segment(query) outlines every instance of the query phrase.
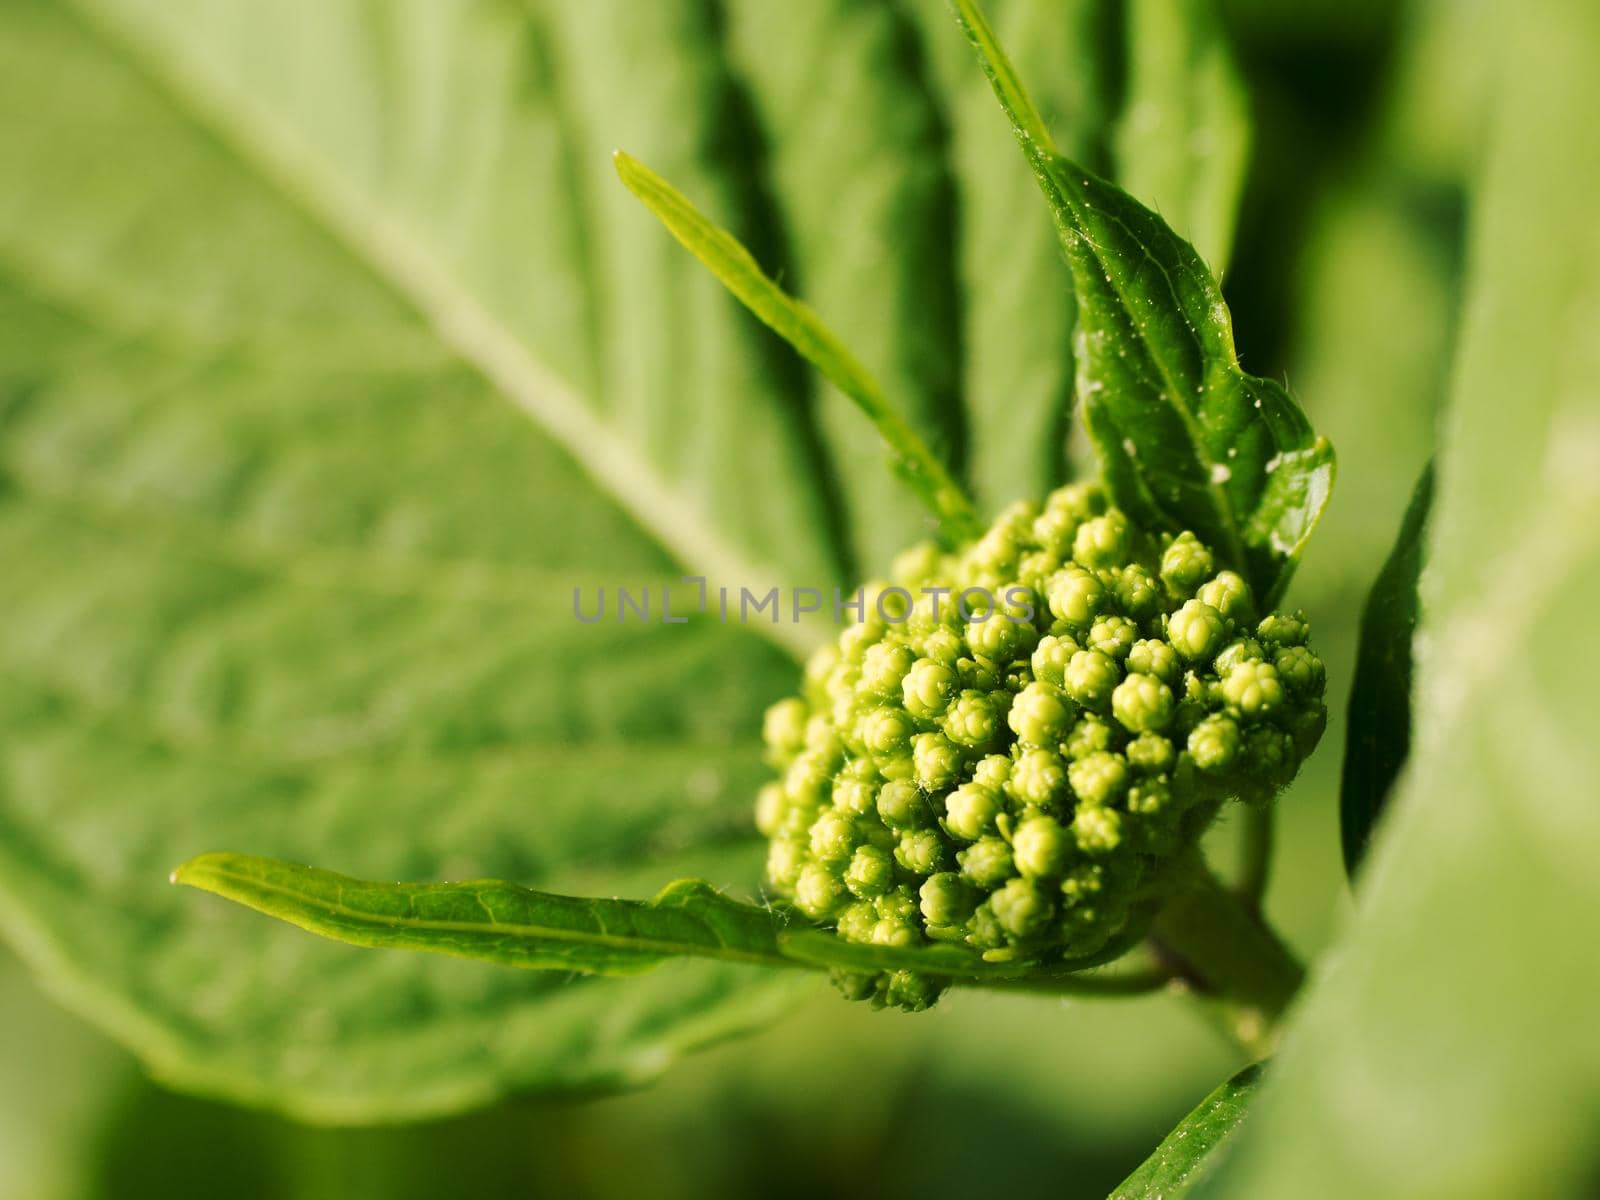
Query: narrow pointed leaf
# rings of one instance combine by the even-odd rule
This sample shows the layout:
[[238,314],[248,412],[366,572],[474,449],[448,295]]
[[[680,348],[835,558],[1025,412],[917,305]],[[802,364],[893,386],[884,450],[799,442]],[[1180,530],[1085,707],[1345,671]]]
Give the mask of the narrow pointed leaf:
[[974,0],[956,0],[957,12],[1052,211],[1078,297],[1077,386],[1086,424],[1101,457],[1106,481],[1122,508],[1150,527],[1194,530],[1249,580],[1267,605],[1276,602],[1326,503],[1334,476],[1334,453],[1281,385],[1243,372],[1233,342],[1231,319],[1218,285],[1200,256],[1159,217],[1112,184],[1058,154],[1042,122]]
[[1392,551],[1371,588],[1362,616],[1356,666],[1352,684],[1341,786],[1341,830],[1345,867],[1352,878],[1365,853],[1369,839],[1409,752],[1412,728],[1413,642],[1419,615],[1418,583],[1425,560],[1426,533],[1433,492],[1433,469],[1430,463],[1419,480]]
[[970,500],[939,459],[884,396],[881,387],[808,306],[784,292],[737,239],[696,210],[685,196],[639,161],[619,150],[614,156],[619,177],[686,249],[696,256],[744,305],[852,399],[876,426],[893,455],[895,470],[956,536],[975,533],[979,528]]
[[1170,1132],[1157,1148],[1112,1194],[1110,1200],[1176,1200],[1186,1194],[1217,1160],[1213,1157],[1245,1116],[1261,1079],[1262,1064],[1251,1064],[1216,1088]]
[[770,910],[732,900],[700,880],[678,880],[649,901],[581,898],[538,891],[495,879],[455,883],[391,884],[358,880],[326,870],[241,854],[217,853],[199,856],[174,871],[174,882],[208,891],[328,938],[360,946],[420,950],[532,969],[568,970],[601,975],[633,975],[681,955],[768,966],[794,965],[778,951],[777,934],[783,919]]

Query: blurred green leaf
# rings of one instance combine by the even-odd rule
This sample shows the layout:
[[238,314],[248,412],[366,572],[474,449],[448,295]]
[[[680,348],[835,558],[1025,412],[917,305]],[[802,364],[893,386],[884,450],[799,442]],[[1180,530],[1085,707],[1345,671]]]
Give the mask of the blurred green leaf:
[[1122,189],[1143,201],[1192,244],[1218,278],[1226,268],[1237,218],[1250,137],[1247,96],[1237,77],[1220,21],[1211,0],[1174,4],[1167,0],[1131,0],[1126,9],[1129,103],[1118,124],[1116,135],[1117,182]]
[[1248,1123],[1204,1194],[1223,1196],[1557,1197],[1589,1194],[1599,1165],[1592,1135],[1600,1112],[1600,1034],[1591,1015],[1600,973],[1590,934],[1600,925],[1600,894],[1592,864],[1600,850],[1592,665],[1600,651],[1590,608],[1600,582],[1599,396],[1600,230],[1592,216],[1600,183],[1600,132],[1572,116],[1600,106],[1600,10],[1577,0],[1542,0],[1502,16],[1493,44],[1500,63],[1490,162],[1474,206],[1471,289],[1452,406],[1441,442],[1419,637],[1415,740],[1404,779],[1365,865],[1347,938],[1314,982]]
[[1053,213],[1078,295],[1077,380],[1087,425],[1101,457],[1106,483],[1121,506],[1148,528],[1193,529],[1251,582],[1267,608],[1277,600],[1326,503],[1334,475],[1334,453],[1281,385],[1243,373],[1234,348],[1230,316],[1215,280],[1200,257],[1161,218],[1116,187],[1057,154],[1046,127],[973,0],[957,0],[957,9]]
[[1253,1063],[1217,1087],[1165,1137],[1154,1153],[1113,1192],[1110,1200],[1176,1200],[1190,1190],[1217,1163],[1214,1155],[1243,1120],[1259,1084],[1263,1067]]
[[[975,118],[976,79],[944,17],[836,2],[816,13],[731,2],[726,26],[693,0],[559,4],[17,0],[0,13],[0,549],[0,730],[0,922],[52,990],[136,1050],[165,1080],[322,1119],[384,1120],[459,1109],[511,1092],[622,1086],[652,1078],[680,1053],[771,1018],[793,995],[792,975],[718,963],[674,963],[635,981],[516,972],[422,956],[359,955],[176,893],[163,882],[171,862],[223,846],[324,864],[374,879],[502,876],[543,889],[639,896],[684,873],[746,887],[759,876],[747,802],[765,772],[754,733],[761,708],[792,685],[796,628],[574,623],[571,591],[666,586],[687,568],[733,587],[779,580],[825,588],[920,532],[918,517],[855,467],[877,439],[835,405],[614,186],[609,150],[630,145],[708,205],[793,292],[845,314],[852,346],[991,502],[1039,492],[1061,477],[1072,302],[1048,254],[1048,222],[987,170],[1005,133]],[[1120,46],[1100,39],[1096,5],[1021,2],[1008,10],[1043,35],[1030,48],[1060,89],[1060,125],[1086,146],[1103,138]]]
[[1410,749],[1412,726],[1413,645],[1419,614],[1418,585],[1424,562],[1427,519],[1433,495],[1433,471],[1430,463],[1419,480],[1391,553],[1373,584],[1362,615],[1358,655],[1351,690],[1341,786],[1341,833],[1346,870],[1352,877],[1365,854],[1372,830],[1386,803]]

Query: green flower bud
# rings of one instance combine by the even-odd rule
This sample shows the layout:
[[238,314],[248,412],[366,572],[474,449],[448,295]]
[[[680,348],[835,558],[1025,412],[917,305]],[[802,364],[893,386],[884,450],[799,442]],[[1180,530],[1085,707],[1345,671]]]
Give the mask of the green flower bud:
[[905,645],[885,641],[869,647],[863,655],[857,689],[858,694],[882,699],[900,697],[903,679],[916,661],[914,653]]
[[947,797],[944,827],[954,837],[971,843],[994,829],[995,820],[1003,809],[997,794],[988,788],[975,783],[969,783],[959,787]]
[[1073,791],[1084,806],[1099,807],[1108,805],[1121,795],[1128,782],[1127,766],[1123,757],[1101,750],[1071,764],[1068,770],[1068,779]]
[[811,854],[815,859],[832,864],[842,863],[851,856],[856,841],[853,824],[847,816],[830,809],[822,812],[809,827],[809,846]]
[[1044,749],[1031,749],[1022,754],[1012,768],[1006,790],[1019,804],[1036,807],[1048,807],[1061,797],[1066,784],[1066,767],[1058,754]]
[[856,724],[861,744],[868,753],[880,758],[887,758],[904,753],[914,728],[910,719],[900,710],[889,708],[876,708],[867,712]]
[[974,653],[995,662],[1006,662],[1029,649],[1036,632],[1031,625],[1017,619],[1021,615],[1002,608],[990,612],[985,619],[970,621],[966,627],[967,643]]
[[889,948],[906,948],[917,944],[919,939],[915,926],[908,922],[880,918],[874,925],[870,937],[871,944]]
[[1212,666],[1213,671],[1219,676],[1223,676],[1243,663],[1264,661],[1265,656],[1261,646],[1254,639],[1244,638],[1228,643],[1216,656]]
[[845,890],[839,879],[820,864],[812,863],[802,869],[795,887],[795,903],[812,920],[821,920],[833,915],[842,905],[845,900]]
[[1075,762],[1092,754],[1110,749],[1113,741],[1113,731],[1110,725],[1097,715],[1087,713],[1081,717],[1069,734],[1064,746],[1065,754]]
[[798,698],[787,698],[772,705],[766,710],[763,720],[763,740],[773,760],[780,763],[787,762],[804,747],[805,739],[805,726],[809,714],[806,704]]
[[1126,615],[1138,621],[1147,620],[1161,610],[1162,590],[1158,581],[1146,568],[1138,563],[1131,563],[1120,569],[1114,590],[1118,605]]
[[1118,661],[1125,659],[1139,636],[1138,626],[1126,617],[1116,616],[1103,616],[1094,622],[1087,639],[1088,647]]
[[1121,817],[1115,809],[1095,807],[1079,808],[1073,820],[1072,830],[1079,849],[1088,856],[1105,856],[1115,850],[1122,840]]
[[1221,692],[1228,705],[1247,717],[1257,717],[1276,711],[1283,703],[1284,691],[1276,669],[1273,665],[1263,662],[1246,661],[1233,668],[1222,681]]
[[[875,996],[878,986],[879,975],[856,972],[850,972],[835,968],[830,971],[830,980],[841,995],[848,1000],[857,1001],[869,1000]],[[843,937],[843,918],[840,918],[840,932]]]
[[954,783],[962,764],[960,753],[947,737],[938,733],[923,733],[913,739],[913,763],[915,781],[927,791],[942,791]]
[[1058,822],[1048,816],[1035,816],[1022,821],[1017,827],[1012,837],[1013,862],[1024,877],[1052,876],[1059,874],[1064,865],[1069,846],[1066,832]]
[[879,847],[868,845],[857,846],[845,871],[843,881],[847,889],[856,897],[866,899],[882,895],[894,884],[894,867],[891,855]]
[[1124,750],[1124,755],[1130,767],[1141,774],[1154,775],[1170,770],[1176,758],[1176,752],[1172,743],[1167,737],[1151,732],[1146,732],[1130,741]]
[[1231,719],[1221,716],[1211,716],[1200,722],[1191,732],[1187,740],[1187,750],[1198,768],[1209,773],[1224,770],[1233,764],[1238,754],[1240,739],[1238,727]]
[[836,928],[839,935],[848,941],[859,943],[870,943],[873,929],[878,919],[876,911],[871,902],[860,901],[843,906],[836,919]]
[[1273,647],[1303,646],[1309,635],[1309,626],[1303,613],[1298,611],[1292,614],[1271,614],[1261,621],[1257,628],[1257,637],[1267,645]]
[[923,883],[919,891],[920,911],[927,924],[933,926],[954,926],[964,924],[971,916],[977,904],[977,897],[971,888],[961,880],[960,876],[952,872],[941,872],[930,876]]
[[919,910],[917,896],[911,888],[899,887],[874,900],[874,908],[879,918],[901,923],[907,923],[914,920]]
[[947,985],[937,980],[915,972],[897,970],[884,973],[881,977],[880,988],[881,1006],[898,1008],[907,1012],[924,1012],[935,1003]]
[[1014,700],[1008,714],[1008,723],[1021,745],[1031,747],[1043,747],[1057,744],[1067,728],[1071,715],[1056,689],[1045,683],[1035,682],[1027,686]]
[[775,836],[781,826],[785,815],[789,807],[781,786],[772,781],[759,788],[755,809],[755,823],[759,832],[769,839]]
[[1197,598],[1220,612],[1228,621],[1241,622],[1248,620],[1252,606],[1250,589],[1242,577],[1232,571],[1224,570],[1199,588]]
[[1277,651],[1274,662],[1278,675],[1291,690],[1300,696],[1321,697],[1325,684],[1325,671],[1322,661],[1309,649],[1302,645],[1291,645]]
[[925,658],[917,661],[907,673],[902,682],[902,693],[905,710],[913,716],[924,719],[933,719],[943,714],[954,697],[957,679],[955,671],[947,665]]
[[1198,662],[1210,659],[1220,647],[1226,634],[1227,625],[1222,613],[1208,603],[1197,599],[1188,601],[1171,616],[1168,623],[1168,640],[1176,652],[1187,661]]
[[984,757],[973,768],[973,783],[998,792],[1003,790],[1011,777],[1012,761],[1006,755],[996,754]]
[[962,878],[982,891],[991,891],[1016,873],[1010,845],[999,837],[990,836],[982,838],[956,855]]
[[792,804],[808,807],[815,807],[821,804],[825,794],[830,788],[830,771],[826,762],[809,753],[801,753],[790,766],[784,777],[784,792]]
[[876,804],[879,817],[885,825],[894,830],[914,829],[928,825],[932,820],[932,814],[920,789],[911,781],[902,779],[886,782],[878,792]]
[[943,722],[944,733],[952,743],[968,747],[981,747],[987,745],[994,736],[998,720],[994,704],[983,692],[967,691],[954,704]]
[[1129,789],[1127,804],[1128,812],[1144,815],[1155,815],[1169,810],[1172,805],[1172,793],[1170,784],[1162,777],[1142,779]]
[[1064,688],[1073,699],[1085,707],[1099,709],[1107,705],[1122,673],[1115,661],[1097,650],[1083,650],[1074,655],[1067,666],[1064,678]]
[[1211,553],[1192,533],[1184,532],[1174,539],[1163,552],[1160,565],[1160,576],[1173,596],[1183,598],[1191,597],[1200,584],[1211,576],[1214,565]]
[[1040,640],[1031,658],[1030,664],[1036,680],[1061,688],[1064,683],[1064,674],[1071,657],[1081,649],[1071,637],[1048,635]]
[[946,865],[947,846],[936,830],[930,829],[903,831],[894,852],[894,858],[907,872],[923,877],[940,870]]
[[1047,507],[1033,522],[1030,531],[1032,537],[1042,550],[1059,561],[1070,556],[1079,520],[1073,513]]
[[[925,657],[939,664],[954,669],[962,656],[963,644],[960,636],[948,629],[940,629],[928,635],[923,641],[922,652]],[[945,606],[953,609],[953,603]]]
[[1089,626],[1106,601],[1105,588],[1092,573],[1076,565],[1069,565],[1048,580],[1046,586],[1046,602],[1051,614],[1070,628],[1085,628]]
[[1144,639],[1134,643],[1129,652],[1125,665],[1128,670],[1155,677],[1170,685],[1176,683],[1182,675],[1181,665],[1175,651],[1167,642],[1154,639]]
[[896,583],[910,590],[925,582],[933,579],[940,573],[943,557],[938,545],[930,541],[915,544],[898,554],[893,561],[890,573]]
[[769,844],[765,870],[766,877],[773,886],[787,892],[793,889],[808,858],[804,842],[794,838],[774,838]]
[[1076,532],[1073,544],[1073,558],[1079,563],[1092,567],[1112,566],[1125,560],[1129,552],[1130,532],[1127,520],[1119,510],[1112,510],[1103,515],[1084,521]]
[[872,785],[846,775],[841,775],[834,780],[831,796],[832,804],[835,810],[849,816],[861,816],[875,809],[876,791]]
[[1175,703],[1171,691],[1164,683],[1150,675],[1130,674],[1116,687],[1112,697],[1112,711],[1118,722],[1130,732],[1140,733],[1164,729],[1171,720]]
[[1015,938],[1029,938],[1041,934],[1055,916],[1054,905],[1047,891],[1025,879],[1017,878],[1009,881],[992,895],[988,902],[994,915],[1003,929]]

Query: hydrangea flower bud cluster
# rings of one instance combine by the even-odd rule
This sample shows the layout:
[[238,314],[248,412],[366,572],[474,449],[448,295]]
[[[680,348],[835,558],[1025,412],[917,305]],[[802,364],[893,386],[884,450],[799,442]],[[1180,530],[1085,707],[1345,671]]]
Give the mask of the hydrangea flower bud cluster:
[[[773,890],[848,941],[891,947],[951,943],[979,950],[987,960],[1050,963],[1096,954],[1127,929],[1138,904],[1159,890],[1161,865],[1198,836],[1226,798],[1265,802],[1291,779],[1325,726],[1324,665],[1309,648],[1303,615],[1257,614],[1248,584],[1191,534],[1147,536],[1092,486],[1072,485],[1054,492],[1043,505],[1014,504],[981,537],[952,554],[921,545],[899,556],[890,583],[868,584],[862,617],[807,663],[802,694],[767,710],[763,735],[778,778],[759,793],[756,823],[770,843],[766,877]],[[932,1004],[940,986],[909,971],[842,978],[846,994],[913,1010]]]

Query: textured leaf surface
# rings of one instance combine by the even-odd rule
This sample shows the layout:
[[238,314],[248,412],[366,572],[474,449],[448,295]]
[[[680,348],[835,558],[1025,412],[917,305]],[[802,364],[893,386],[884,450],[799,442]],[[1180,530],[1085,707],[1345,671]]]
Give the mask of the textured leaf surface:
[[1600,848],[1593,666],[1600,647],[1590,609],[1600,583],[1600,394],[1595,329],[1600,321],[1600,233],[1592,214],[1600,179],[1600,134],[1570,117],[1600,105],[1600,10],[1576,0],[1546,0],[1504,15],[1493,42],[1500,67],[1491,159],[1474,217],[1468,314],[1440,453],[1418,648],[1416,739],[1402,781],[1363,869],[1347,937],[1315,980],[1246,1125],[1205,1196],[1559,1197],[1592,1193],[1597,1167],[1593,1131],[1600,1116],[1600,1031],[1592,1016],[1600,986],[1600,894],[1593,865]]
[[1150,528],[1193,529],[1250,580],[1268,607],[1277,599],[1328,498],[1334,471],[1333,451],[1281,385],[1246,373],[1239,367],[1228,310],[1205,262],[1162,218],[1092,172],[1057,153],[1047,128],[974,2],[959,0],[964,23],[1047,200],[1068,259],[1078,300],[1076,385],[1108,485],[1122,507]]
[[1374,827],[1409,753],[1412,729],[1413,643],[1419,616],[1418,584],[1424,563],[1427,517],[1432,502],[1433,473],[1430,465],[1420,479],[1393,548],[1369,594],[1362,616],[1356,668],[1352,683],[1341,787],[1341,832],[1346,871],[1353,875],[1366,851]]
[[[683,961],[631,980],[505,970],[422,955],[358,954],[166,886],[172,863],[219,848],[266,854],[386,880],[499,876],[548,891],[646,897],[680,874],[747,889],[760,875],[747,804],[764,771],[753,735],[761,708],[793,685],[794,627],[577,625],[571,591],[663,584],[688,569],[726,584],[843,582],[925,528],[877,465],[876,435],[835,403],[617,188],[609,152],[629,145],[690,192],[786,285],[840,318],[862,360],[994,504],[1060,481],[1071,315],[1043,213],[1014,202],[1028,181],[1000,158],[1005,130],[975,119],[978,82],[943,14],[886,6],[728,5],[726,26],[691,0],[582,4],[16,0],[0,13],[0,674],[0,926],[53,990],[137,1050],[166,1080],[325,1119],[378,1120],[450,1111],[510,1092],[637,1084],[685,1050],[767,1019],[790,997],[798,973]],[[1089,9],[1023,0],[1008,17],[1042,32],[1032,51],[1060,89],[1059,127],[1095,143],[1111,116],[1096,80],[1121,47],[1095,38]]]
[[1244,1118],[1259,1085],[1263,1067],[1254,1063],[1223,1083],[1186,1116],[1161,1143],[1152,1155],[1114,1191],[1110,1200],[1174,1200],[1185,1195],[1217,1164],[1216,1154]]

